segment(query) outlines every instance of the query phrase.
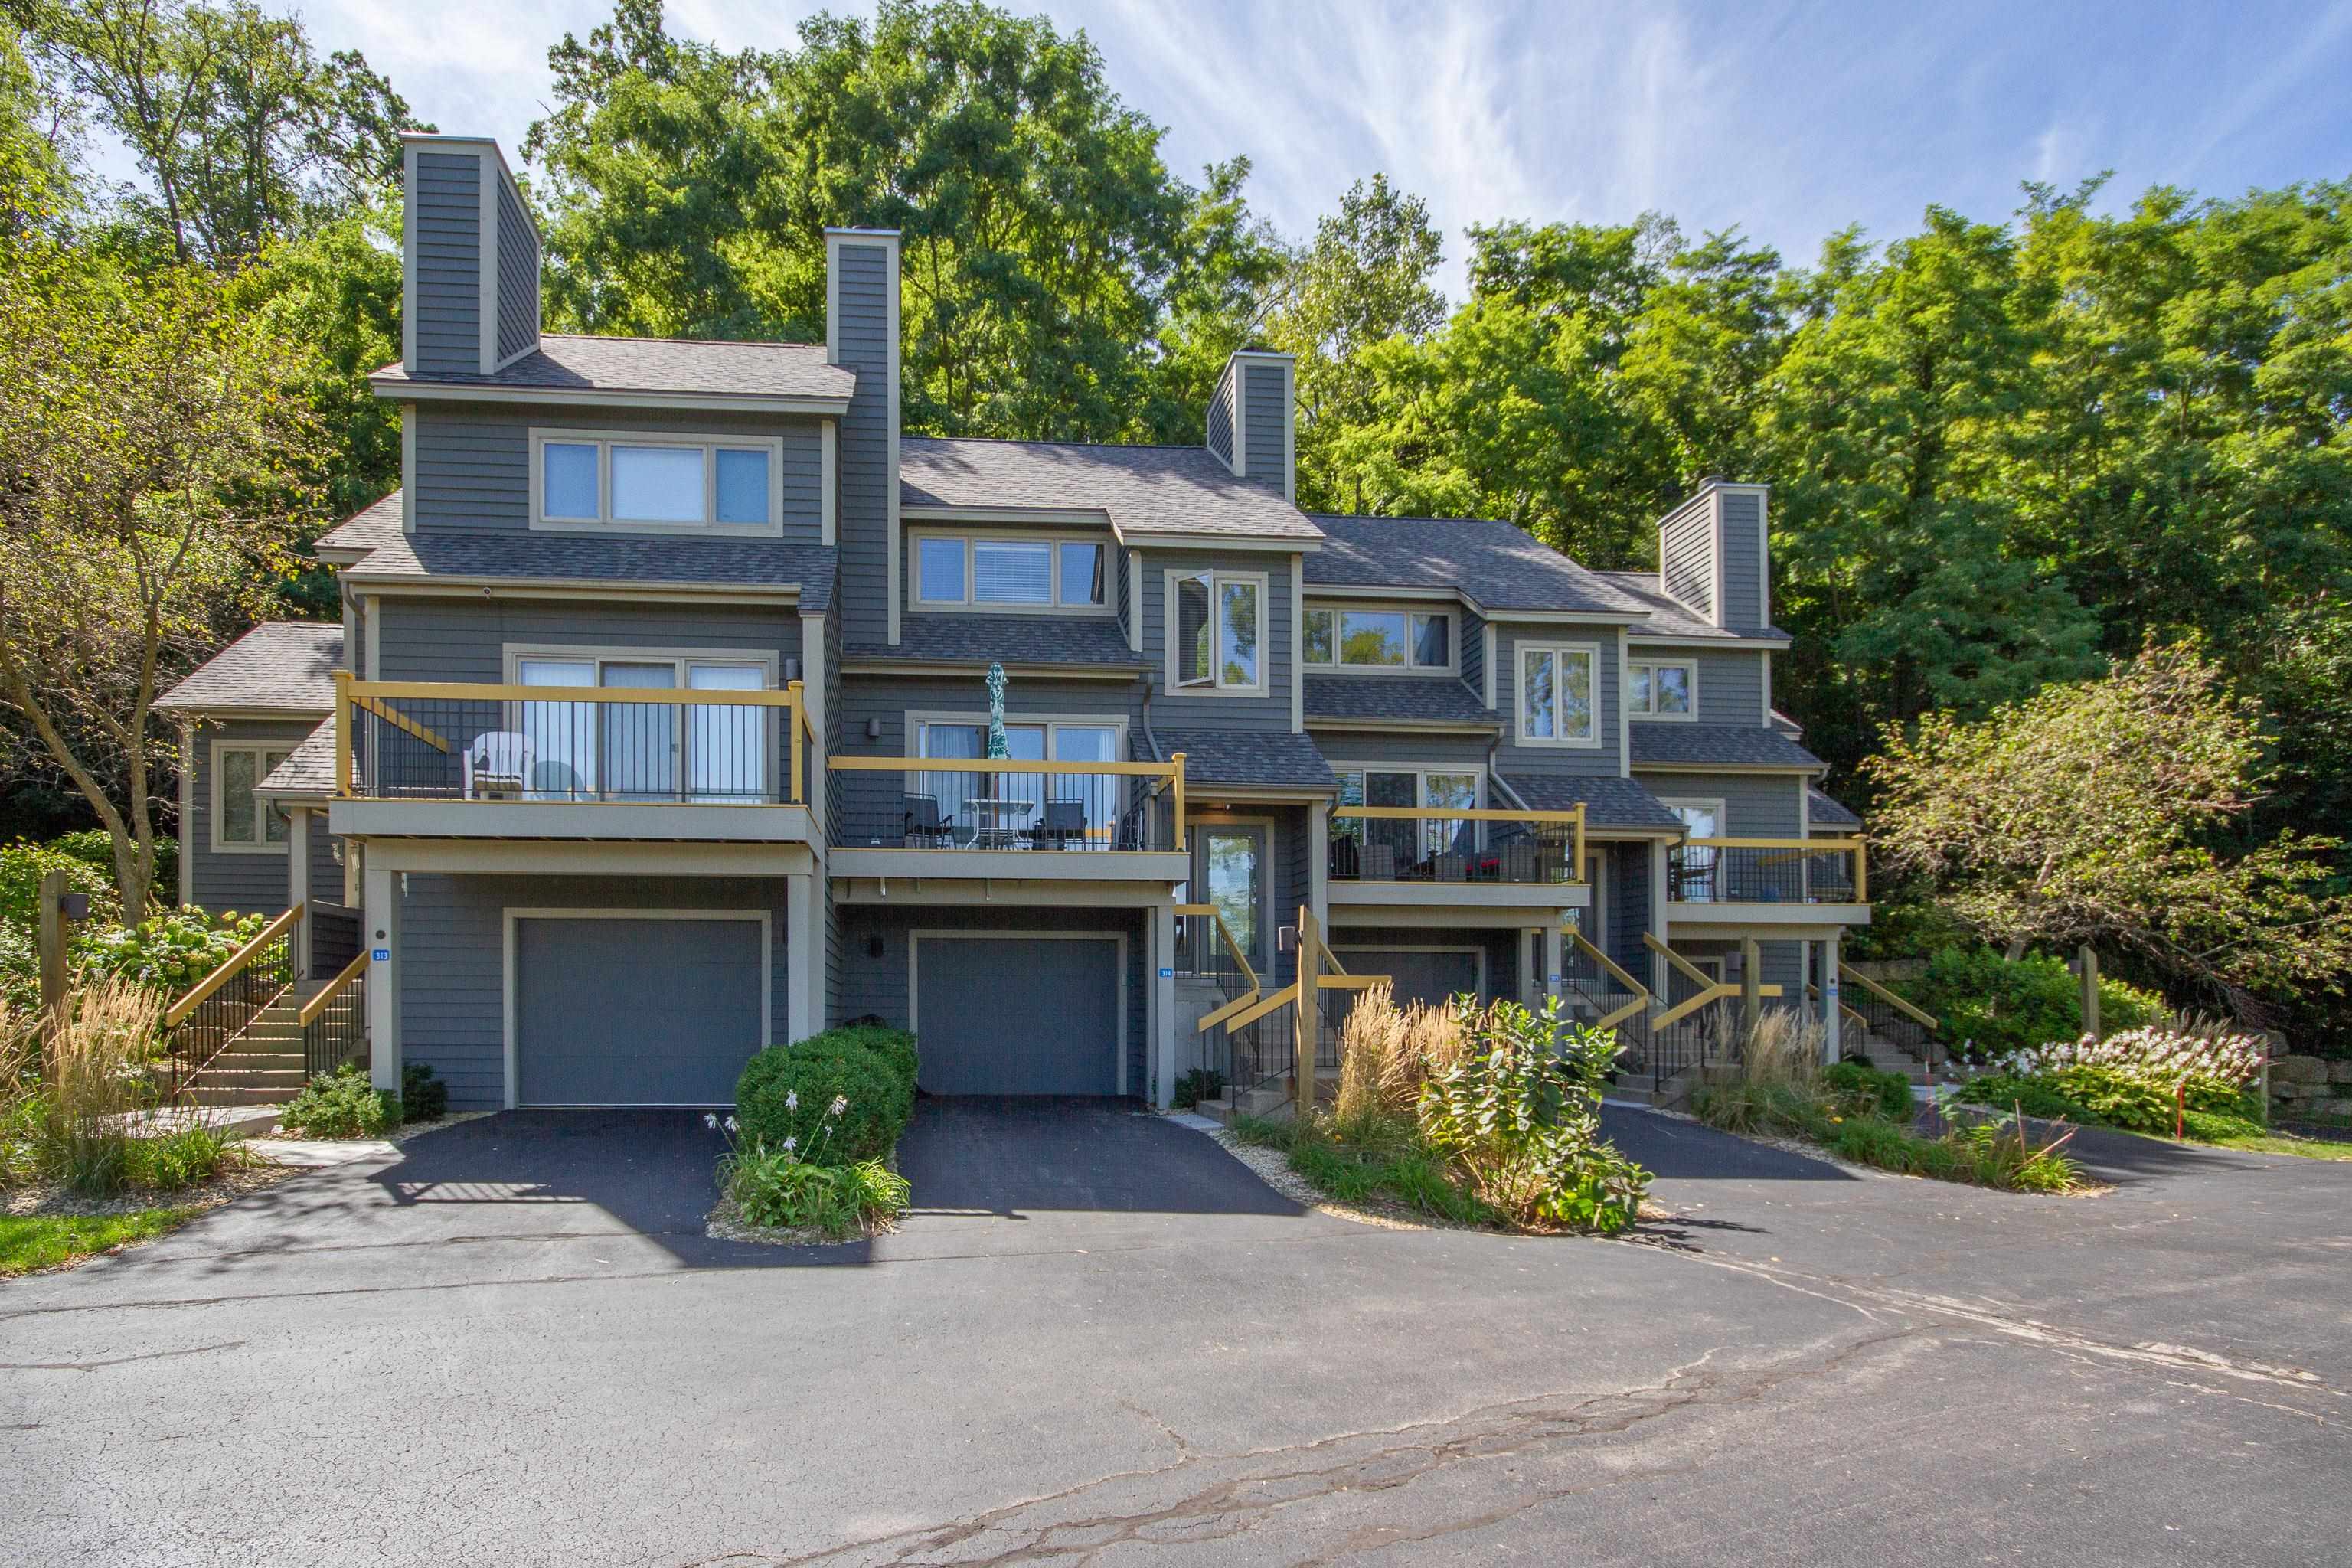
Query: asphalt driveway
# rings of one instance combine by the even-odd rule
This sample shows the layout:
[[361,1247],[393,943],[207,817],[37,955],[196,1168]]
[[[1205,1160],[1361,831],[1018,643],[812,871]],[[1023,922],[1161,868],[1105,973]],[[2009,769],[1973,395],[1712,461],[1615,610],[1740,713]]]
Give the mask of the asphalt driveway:
[[1115,1109],[1037,1124],[1045,1170],[1005,1169],[1020,1117],[944,1102],[901,1149],[923,1212],[873,1245],[782,1253],[705,1241],[698,1221],[715,1145],[691,1120],[493,1118],[415,1139],[398,1157],[303,1175],[122,1257],[0,1288],[0,1453],[11,1479],[0,1560],[47,1563],[636,1563],[1453,1560],[1670,1563],[2310,1563],[2339,1560],[2352,1521],[2345,1420],[2352,1377],[2352,1167],[2128,1142],[2111,1156],[2119,1189],[2099,1199],[2027,1199],[1849,1172],[1640,1112],[1612,1112],[1615,1133],[1654,1167],[1675,1217],[1632,1244],[1370,1228],[1284,1205],[1197,1133]]

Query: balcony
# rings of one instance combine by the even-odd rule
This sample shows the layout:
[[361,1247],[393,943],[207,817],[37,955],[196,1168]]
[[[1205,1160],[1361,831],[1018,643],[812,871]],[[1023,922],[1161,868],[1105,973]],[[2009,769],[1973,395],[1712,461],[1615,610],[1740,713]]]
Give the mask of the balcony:
[[339,674],[334,731],[337,831],[375,836],[785,840],[810,838],[814,739],[798,681],[778,690],[361,681]]
[[1666,889],[1675,924],[1756,922],[1801,923],[1867,921],[1865,841],[1859,838],[1768,839],[1695,837],[1668,850]]
[[963,878],[1024,880],[1113,879],[1180,882],[1187,875],[1183,823],[1184,760],[1181,753],[1169,762],[1059,761],[834,756],[825,764],[831,776],[832,869],[836,878]]
[[1585,856],[1583,807],[1562,812],[1344,805],[1332,808],[1328,865],[1331,901],[1336,905],[1457,905],[1509,907],[1580,907],[1590,897],[1580,876]]

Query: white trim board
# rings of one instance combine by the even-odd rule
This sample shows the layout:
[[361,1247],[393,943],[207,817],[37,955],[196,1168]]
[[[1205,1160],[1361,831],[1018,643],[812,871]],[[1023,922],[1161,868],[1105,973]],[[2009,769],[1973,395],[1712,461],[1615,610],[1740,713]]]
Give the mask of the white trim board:
[[909,1032],[920,1036],[919,952],[921,941],[927,937],[947,940],[1052,940],[1112,942],[1113,946],[1117,984],[1116,1096],[1124,1098],[1129,1095],[1128,933],[1077,931],[968,928],[957,929],[917,928],[908,931],[908,982],[907,1003]]
[[[517,968],[516,924],[523,919],[568,920],[756,920],[761,928],[760,1050],[773,1044],[773,999],[774,941],[772,910],[738,907],[730,909],[551,908],[505,906],[501,910],[502,942],[501,958],[503,1077],[502,1103],[508,1110],[519,1107],[519,1051],[516,985]],[[688,1102],[647,1102],[656,1104],[685,1104]]]

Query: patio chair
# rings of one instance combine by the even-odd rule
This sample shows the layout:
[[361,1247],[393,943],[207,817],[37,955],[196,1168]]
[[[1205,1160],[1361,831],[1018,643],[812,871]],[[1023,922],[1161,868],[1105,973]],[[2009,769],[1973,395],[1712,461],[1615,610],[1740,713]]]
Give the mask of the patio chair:
[[1396,853],[1391,846],[1368,842],[1360,848],[1361,879],[1367,880],[1397,880]]
[[926,795],[906,795],[903,798],[902,836],[904,847],[951,847],[953,843],[951,830],[936,796]]
[[558,760],[538,762],[530,772],[530,793],[534,799],[578,799],[583,793],[583,783],[577,770],[570,763]]
[[1432,879],[1441,882],[1463,882],[1468,879],[1469,858],[1464,854],[1450,850],[1433,857],[1432,863]]
[[510,731],[490,731],[477,735],[466,749],[462,760],[461,791],[465,800],[520,798],[531,775],[536,749],[525,735]]
[[1087,828],[1085,803],[1079,800],[1055,799],[1045,802],[1042,819],[1034,837],[1035,847],[1066,849],[1083,847]]

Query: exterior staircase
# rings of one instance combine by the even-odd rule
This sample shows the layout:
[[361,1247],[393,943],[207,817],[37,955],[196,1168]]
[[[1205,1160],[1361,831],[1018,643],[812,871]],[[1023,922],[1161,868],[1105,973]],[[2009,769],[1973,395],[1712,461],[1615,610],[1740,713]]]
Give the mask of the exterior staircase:
[[320,982],[302,982],[275,999],[191,1079],[181,1093],[187,1103],[211,1107],[279,1105],[291,1099],[306,1083],[304,1033],[297,1016],[302,1005],[320,989]]

